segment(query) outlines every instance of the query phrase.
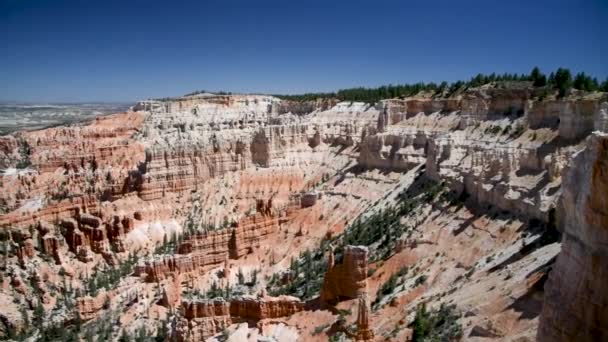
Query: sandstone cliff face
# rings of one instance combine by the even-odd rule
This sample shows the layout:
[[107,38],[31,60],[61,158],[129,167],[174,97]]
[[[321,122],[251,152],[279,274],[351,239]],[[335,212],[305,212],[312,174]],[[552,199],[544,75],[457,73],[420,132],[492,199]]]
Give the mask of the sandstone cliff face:
[[[123,194],[125,190],[123,177],[144,158],[143,147],[130,139],[143,122],[144,116],[139,113],[122,113],[99,118],[87,126],[62,127],[24,133],[20,137],[22,144],[27,144],[27,159],[31,164],[27,170],[19,170],[12,174],[2,175],[2,185],[11,191],[0,196],[3,209],[10,211],[18,210],[21,206],[22,211],[46,210],[53,206],[58,208],[68,206],[77,201],[89,201],[98,198],[109,199]],[[26,216],[11,221],[22,220],[27,220]],[[69,199],[69,203],[62,203]]]
[[283,100],[278,103],[274,104],[273,111],[279,114],[291,113],[297,115],[305,115],[317,111],[325,111],[335,106],[339,101],[336,99],[318,99],[314,100],[299,102],[301,101],[295,101]]
[[608,319],[608,295],[605,290],[608,279],[608,188],[608,134],[595,133],[587,140],[587,148],[574,157],[566,173],[563,188],[563,196],[561,200],[558,221],[563,234],[562,250],[553,269],[549,275],[538,335],[539,341],[599,341],[608,339],[608,328],[605,323]]
[[202,116],[205,121],[210,121],[219,122],[243,119],[252,121],[261,120],[265,121],[273,108],[280,100],[271,96],[257,95],[227,95],[200,94],[164,100],[158,100],[142,101],[136,104],[133,108],[134,111],[149,111],[155,113],[189,113]]
[[111,297],[108,293],[104,292],[94,297],[82,297],[77,300],[76,307],[82,320],[87,321],[97,317],[98,312],[104,308],[104,306],[109,305]]
[[304,304],[299,298],[287,296],[271,297],[266,296],[259,298],[244,296],[230,301],[230,315],[233,317],[237,317],[243,319],[251,319],[258,320],[285,317],[290,316],[304,309]]
[[304,309],[304,303],[297,298],[288,296],[272,297],[264,297],[258,298],[251,296],[245,296],[236,298],[226,301],[222,299],[204,300],[185,300],[182,304],[184,319],[180,321],[174,337],[179,341],[199,341],[220,332],[232,324],[233,320],[251,320],[258,321],[266,319],[271,319],[289,316],[294,314]]
[[[541,101],[532,99],[533,94],[526,90],[483,89],[467,92],[455,99],[422,99],[388,100],[383,102],[384,110],[378,119],[377,127],[381,133],[369,136],[363,140],[358,160],[360,165],[388,170],[406,171],[418,165],[425,165],[427,177],[446,184],[457,192],[464,192],[481,205],[489,205],[513,212],[521,216],[547,220],[547,213],[559,197],[560,172],[571,155],[578,149],[577,141],[591,133],[595,126],[601,126],[605,97]],[[554,140],[564,141],[559,148]],[[525,131],[529,128],[537,130],[533,132]]]
[[184,301],[182,304],[185,319],[179,321],[172,337],[177,341],[200,341],[205,339],[228,327],[232,324],[230,313],[230,304],[222,299],[208,301]]
[[9,135],[0,137],[0,168],[5,169],[10,167],[14,167],[21,157],[18,149],[19,145],[17,139],[14,137]]

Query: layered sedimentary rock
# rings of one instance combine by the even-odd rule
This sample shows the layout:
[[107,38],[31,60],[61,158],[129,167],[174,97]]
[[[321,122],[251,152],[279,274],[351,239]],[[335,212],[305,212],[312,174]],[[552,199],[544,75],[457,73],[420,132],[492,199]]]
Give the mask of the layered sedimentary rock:
[[389,134],[381,135],[374,135],[366,138],[361,145],[361,149],[358,160],[360,164],[367,167],[398,171],[407,171],[415,166],[425,162],[425,150],[426,140],[423,136],[418,136],[415,132],[411,135],[406,134],[400,135],[393,135]]
[[221,331],[231,325],[234,320],[251,320],[258,321],[264,319],[268,319],[284,317],[292,315],[304,309],[304,303],[297,298],[288,296],[272,297],[263,297],[259,298],[251,296],[245,296],[226,301],[223,299],[201,300],[185,300],[182,304],[184,319],[180,321],[175,337],[179,341],[197,341],[211,336]]
[[[591,133],[595,126],[602,126],[606,98],[602,95],[585,98],[574,97],[560,100],[538,101],[529,90],[497,89],[482,89],[468,92],[454,99],[420,99],[388,100],[384,102],[384,112],[379,116],[377,126],[380,133],[366,137],[362,142],[358,162],[364,166],[399,171],[406,171],[418,165],[425,165],[427,176],[435,181],[444,182],[458,193],[464,192],[478,203],[514,212],[521,216],[547,220],[548,214],[559,195],[560,171],[577,148],[577,141]],[[528,128],[539,129],[538,133],[523,134]],[[550,142],[558,139],[562,144]],[[542,131],[543,127],[554,131]]]
[[108,251],[112,245],[119,252],[125,251],[124,242],[128,233],[134,229],[134,220],[132,217],[115,215],[103,219],[88,213],[81,213],[78,209],[74,218],[66,218],[60,221],[60,225],[63,227],[64,237],[70,250],[76,254],[82,248],[89,248],[96,253],[102,253]]
[[78,310],[79,316],[82,320],[87,321],[97,317],[97,313],[109,305],[111,298],[110,294],[106,292],[103,292],[94,297],[90,297],[90,296],[78,298],[76,302],[76,309]]
[[179,254],[157,256],[145,261],[137,266],[136,274],[141,276],[145,275],[145,279],[150,282],[154,282],[164,279],[170,275],[187,273],[202,269],[207,266],[221,265],[227,259],[237,259],[252,252],[268,235],[276,233],[281,225],[289,220],[288,211],[272,208],[272,200],[267,201],[258,201],[257,214],[250,217],[246,217],[239,221],[236,226],[194,235],[180,244],[177,250]]
[[119,165],[128,168],[137,165],[143,156],[143,149],[128,138],[143,124],[144,117],[141,113],[132,113],[117,114],[98,118],[89,125],[83,126],[54,128],[28,133],[25,138],[29,145],[31,162],[39,172],[54,171],[59,167],[74,168],[88,166],[92,168],[102,168],[112,165]]
[[21,157],[19,151],[19,145],[17,139],[13,136],[10,135],[6,136],[0,136],[0,168],[4,169],[10,167],[14,167]]
[[249,296],[244,296],[230,301],[230,313],[232,317],[238,317],[244,319],[252,319],[257,320],[290,316],[304,309],[304,303],[298,298],[289,296],[269,297],[265,296],[260,298]]
[[365,294],[367,290],[367,282],[366,282],[368,266],[368,248],[360,246],[346,246],[344,250],[343,261],[335,265],[333,251],[330,251],[328,265],[320,295],[321,300],[327,303],[331,303],[341,299],[353,299]]
[[284,100],[274,104],[273,111],[278,114],[291,113],[297,115],[305,115],[317,111],[324,111],[328,110],[336,105],[340,101],[336,99],[315,99],[317,100],[301,101],[296,101]]
[[273,105],[281,101],[273,96],[257,95],[220,95],[205,93],[192,95],[162,100],[156,100],[142,101],[136,104],[133,109],[136,111],[147,111],[155,113],[188,113],[203,116],[205,121],[222,122],[243,119],[247,121],[266,120],[268,115],[272,112]]
[[184,301],[182,304],[185,318],[178,322],[173,336],[176,341],[200,341],[226,328],[233,323],[230,314],[230,303],[221,299],[216,300],[194,301]]
[[587,148],[575,156],[567,170],[563,185],[563,193],[558,212],[559,227],[563,234],[562,249],[555,265],[549,276],[545,291],[545,297],[538,335],[539,341],[599,341],[608,339],[608,328],[605,323],[608,319],[608,294],[605,289],[608,279],[608,134],[595,133],[587,140]]

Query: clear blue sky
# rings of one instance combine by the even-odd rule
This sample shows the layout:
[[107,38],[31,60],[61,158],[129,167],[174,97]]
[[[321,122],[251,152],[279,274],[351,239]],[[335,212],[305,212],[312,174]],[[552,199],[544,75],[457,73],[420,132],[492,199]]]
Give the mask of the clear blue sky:
[[477,73],[527,72],[536,64],[545,72],[564,65],[574,71],[586,71],[603,80],[608,76],[608,0],[439,0],[429,1],[347,0],[304,0],[128,1],[0,0],[0,100],[35,101],[131,101],[145,98],[180,95],[197,89],[226,90],[238,92],[295,93],[311,91],[325,91],[354,86],[374,86],[391,83],[467,79]]

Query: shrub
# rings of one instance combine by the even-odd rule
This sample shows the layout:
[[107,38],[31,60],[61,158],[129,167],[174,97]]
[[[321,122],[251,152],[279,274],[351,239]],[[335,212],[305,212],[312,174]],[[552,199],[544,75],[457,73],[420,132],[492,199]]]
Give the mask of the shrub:
[[330,326],[328,325],[330,324],[322,324],[324,325],[317,326],[314,330],[312,334],[313,336],[321,333]]
[[428,311],[423,303],[417,310],[415,318],[411,326],[413,331],[412,334],[412,342],[429,341],[451,341],[461,338],[463,333],[462,327],[457,321],[460,316],[456,309],[455,305],[449,305],[441,304],[440,308],[436,310]]
[[425,275],[421,275],[415,280],[414,285],[416,287],[417,287],[425,283],[428,277]]

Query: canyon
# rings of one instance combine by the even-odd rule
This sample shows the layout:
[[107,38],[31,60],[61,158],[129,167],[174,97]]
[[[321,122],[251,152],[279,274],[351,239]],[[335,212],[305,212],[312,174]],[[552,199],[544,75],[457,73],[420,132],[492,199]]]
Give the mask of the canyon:
[[[0,137],[1,194],[0,338],[124,340],[137,337],[173,341],[404,341],[415,340],[423,319],[433,322],[438,340],[587,341],[607,339],[608,295],[604,287],[608,278],[608,196],[608,93],[571,90],[566,96],[524,82],[517,87],[491,83],[458,91],[450,95],[421,92],[412,97],[385,99],[373,104],[325,99],[297,101],[266,95],[200,93],[171,99],[141,101],[124,112],[98,117],[89,122],[14,133]],[[432,321],[435,314],[446,319]]]

